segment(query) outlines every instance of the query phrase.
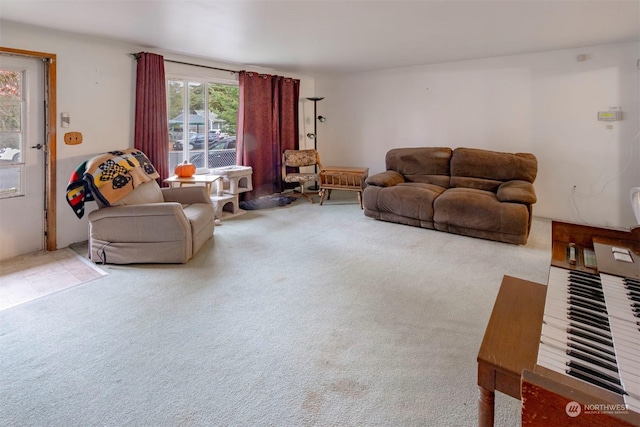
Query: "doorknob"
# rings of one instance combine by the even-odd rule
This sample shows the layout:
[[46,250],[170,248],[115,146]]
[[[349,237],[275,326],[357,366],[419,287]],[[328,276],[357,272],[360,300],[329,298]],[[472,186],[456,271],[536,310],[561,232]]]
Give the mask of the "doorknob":
[[42,144],[38,143],[37,145],[29,147],[32,148],[34,148],[39,150],[43,148],[44,146]]

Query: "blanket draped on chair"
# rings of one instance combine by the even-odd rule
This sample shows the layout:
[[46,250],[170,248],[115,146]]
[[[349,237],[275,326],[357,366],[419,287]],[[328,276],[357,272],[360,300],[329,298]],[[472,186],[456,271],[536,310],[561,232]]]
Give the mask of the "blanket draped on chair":
[[82,218],[84,214],[84,202],[97,200],[108,207],[127,195],[140,184],[150,181],[159,177],[158,173],[144,153],[134,148],[118,151],[113,151],[98,155],[80,164],[72,174],[67,188],[66,199],[78,218]]

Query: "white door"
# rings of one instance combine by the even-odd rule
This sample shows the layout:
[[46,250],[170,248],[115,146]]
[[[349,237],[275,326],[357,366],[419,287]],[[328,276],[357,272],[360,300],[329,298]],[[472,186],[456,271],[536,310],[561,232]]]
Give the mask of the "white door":
[[0,260],[44,249],[44,217],[45,213],[44,174],[45,137],[44,132],[44,65],[42,60],[0,55]]

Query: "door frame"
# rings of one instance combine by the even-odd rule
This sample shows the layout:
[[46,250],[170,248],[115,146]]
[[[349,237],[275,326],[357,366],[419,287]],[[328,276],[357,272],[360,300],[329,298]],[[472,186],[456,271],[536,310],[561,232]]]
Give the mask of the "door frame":
[[56,199],[57,189],[56,185],[57,145],[57,113],[56,94],[57,74],[56,69],[57,63],[56,54],[8,48],[0,46],[0,54],[13,55],[42,60],[44,64],[44,98],[45,110],[44,115],[45,143],[44,152],[45,156],[44,165],[45,169],[44,180],[45,197],[44,202],[44,235],[45,242],[44,246],[47,251],[53,251],[57,249],[56,212],[57,214]]

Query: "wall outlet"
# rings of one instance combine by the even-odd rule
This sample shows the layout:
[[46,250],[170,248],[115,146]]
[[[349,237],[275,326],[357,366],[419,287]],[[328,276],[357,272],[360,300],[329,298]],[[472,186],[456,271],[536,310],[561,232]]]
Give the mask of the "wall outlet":
[[65,144],[70,145],[74,145],[81,144],[83,140],[82,134],[79,132],[69,132],[64,135],[64,138]]

